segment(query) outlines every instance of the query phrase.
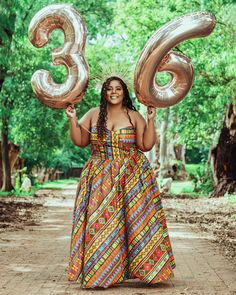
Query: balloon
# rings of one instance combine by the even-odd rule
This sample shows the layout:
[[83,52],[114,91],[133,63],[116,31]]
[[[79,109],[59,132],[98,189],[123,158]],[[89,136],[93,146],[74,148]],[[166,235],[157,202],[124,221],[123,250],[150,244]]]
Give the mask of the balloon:
[[[187,39],[208,36],[213,30],[215,26],[215,18],[212,14],[204,12],[198,12],[185,15],[177,18],[167,23],[155,32],[147,42],[141,54],[136,66],[134,77],[134,87],[136,95],[139,101],[145,105],[162,108],[171,106],[178,103],[186,96],[192,85],[194,73],[190,59],[182,54],[170,50],[181,42]],[[162,72],[164,71],[170,73],[172,77],[171,81],[166,86],[160,86],[156,84],[155,79],[156,72]]]
[[80,15],[72,6],[65,4],[56,4],[47,6],[38,12],[33,18],[30,23],[28,32],[30,41],[35,47],[40,48],[44,46],[48,43],[50,34],[54,29],[61,29],[64,34],[64,45],[60,48],[53,49],[52,56],[53,65],[62,65],[66,66],[68,74],[66,81],[62,84],[58,84],[53,81],[49,72],[45,70],[39,70],[34,73],[31,80],[33,90],[40,101],[49,106],[55,108],[66,108],[69,104],[73,104],[81,100],[87,88],[89,79],[88,66],[84,57],[84,49],[86,38],[86,29],[83,21]]

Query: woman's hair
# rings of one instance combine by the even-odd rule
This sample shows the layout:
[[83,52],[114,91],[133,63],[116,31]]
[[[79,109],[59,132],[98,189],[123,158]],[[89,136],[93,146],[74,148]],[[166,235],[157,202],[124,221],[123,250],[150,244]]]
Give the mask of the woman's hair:
[[129,113],[129,109],[132,110],[137,111],[135,107],[134,107],[131,99],[129,93],[127,86],[121,78],[115,76],[111,76],[113,77],[110,77],[103,83],[101,91],[100,110],[98,119],[97,123],[97,127],[98,137],[101,139],[104,135],[106,131],[107,123],[106,125],[107,119],[107,103],[106,92],[109,86],[111,81],[115,80],[119,81],[122,87],[124,95],[123,101],[122,103],[126,110],[129,120],[133,127],[135,127],[134,126],[130,117]]

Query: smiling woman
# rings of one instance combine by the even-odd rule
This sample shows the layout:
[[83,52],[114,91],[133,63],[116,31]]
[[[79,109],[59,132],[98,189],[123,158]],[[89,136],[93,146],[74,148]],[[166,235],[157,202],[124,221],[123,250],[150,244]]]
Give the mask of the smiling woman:
[[152,169],[148,160],[143,152],[151,149],[155,143],[156,139],[154,122],[155,108],[148,108],[147,123],[132,104],[126,84],[118,77],[109,77],[102,86],[100,108],[94,108],[89,111],[77,122],[74,106],[69,106],[66,111],[70,121],[70,127],[71,137],[75,144],[81,147],[91,144],[91,156],[83,168],[77,190],[73,214],[71,237],[70,257],[68,265],[68,281],[80,281],[83,288],[101,287],[105,288],[128,279],[138,278],[148,284],[154,284],[169,279],[173,273],[175,263],[158,185]]
[[123,99],[124,94],[123,89],[119,81],[117,80],[112,80],[107,88],[107,99],[108,103],[113,103],[114,100],[116,104],[122,101]]

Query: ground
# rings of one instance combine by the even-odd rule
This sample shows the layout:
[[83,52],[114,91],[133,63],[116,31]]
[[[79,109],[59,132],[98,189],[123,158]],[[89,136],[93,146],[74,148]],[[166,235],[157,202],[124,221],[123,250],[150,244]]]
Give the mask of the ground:
[[[177,266],[174,270],[174,277],[169,281],[152,286],[148,286],[137,280],[130,280],[106,289],[81,289],[78,283],[67,282],[66,269],[68,259],[74,196],[76,187],[72,185],[65,190],[59,191],[41,190],[35,198],[9,198],[1,197],[0,202],[0,210],[1,216],[7,216],[7,223],[0,218],[0,266],[0,294],[9,295],[20,295],[24,294],[35,295],[53,295],[106,294],[110,295],[115,294],[131,295],[172,294],[207,294],[231,295],[236,294],[235,241],[235,218],[231,218],[235,213],[235,203],[231,203],[224,199],[214,199],[202,198],[198,200],[192,199],[163,197],[163,205],[165,209],[171,242]],[[230,241],[230,247],[228,247],[226,240]],[[13,220],[9,217],[13,215]]]
[[182,222],[197,225],[198,229],[203,232],[207,232],[213,235],[213,240],[219,247],[223,255],[232,261],[236,266],[236,196],[231,195],[219,198],[197,197],[188,197],[185,195],[172,196],[168,194],[163,196],[166,214],[171,222]]

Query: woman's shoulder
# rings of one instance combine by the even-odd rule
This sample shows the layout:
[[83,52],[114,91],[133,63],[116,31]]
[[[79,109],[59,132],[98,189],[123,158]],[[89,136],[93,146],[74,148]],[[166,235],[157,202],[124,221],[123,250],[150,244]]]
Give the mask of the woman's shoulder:
[[137,120],[142,120],[143,117],[138,110],[129,110],[129,112],[134,119]]
[[93,115],[97,113],[98,111],[99,113],[99,107],[93,107],[89,109],[87,113],[90,113],[88,114]]
[[100,111],[100,107],[93,107],[92,110],[93,113],[98,113]]
[[133,110],[129,109],[129,114],[131,118],[132,121],[136,126],[140,124],[140,122],[141,122],[145,121],[141,114],[140,114],[138,110]]
[[136,110],[128,109],[128,113],[133,116],[137,116],[137,114],[139,114],[138,110]]

